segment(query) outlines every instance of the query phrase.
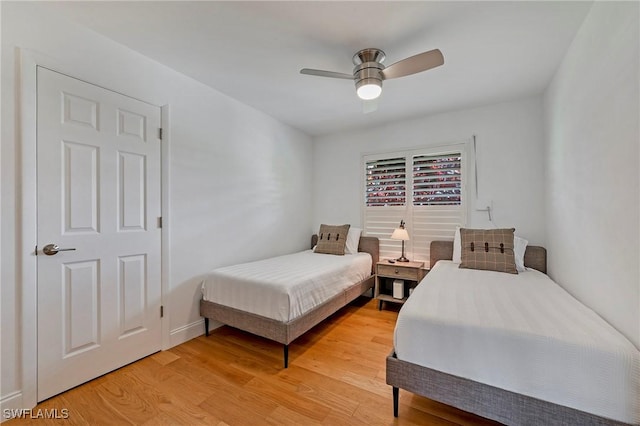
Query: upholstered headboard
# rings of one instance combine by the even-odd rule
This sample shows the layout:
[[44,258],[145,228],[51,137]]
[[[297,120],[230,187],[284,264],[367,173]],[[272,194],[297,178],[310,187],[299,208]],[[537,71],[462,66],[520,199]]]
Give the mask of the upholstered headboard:
[[[375,273],[376,264],[379,260],[379,239],[376,237],[361,236],[359,241],[358,252],[365,252],[370,254],[372,258],[372,274]],[[317,243],[318,238],[317,234],[313,234],[311,240],[311,248],[313,248]]]
[[[525,266],[538,270],[546,274],[547,270],[546,253],[546,248],[539,246],[533,246],[529,245],[526,249],[524,259]],[[451,260],[453,257],[453,241],[432,241],[430,245],[430,265],[433,266],[439,260]]]

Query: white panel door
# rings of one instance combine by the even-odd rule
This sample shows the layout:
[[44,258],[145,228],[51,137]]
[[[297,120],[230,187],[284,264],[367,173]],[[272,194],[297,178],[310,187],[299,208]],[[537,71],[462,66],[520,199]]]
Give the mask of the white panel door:
[[39,67],[37,75],[37,210],[38,324],[38,402],[161,349],[160,305],[161,301],[161,231],[158,224],[161,202],[160,151],[160,108],[55,72]]

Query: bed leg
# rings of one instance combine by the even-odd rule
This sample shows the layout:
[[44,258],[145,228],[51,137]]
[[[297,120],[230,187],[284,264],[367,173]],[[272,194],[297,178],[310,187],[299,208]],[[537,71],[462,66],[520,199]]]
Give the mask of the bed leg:
[[398,417],[399,396],[399,388],[397,387],[392,387],[393,397],[393,403],[394,417]]
[[286,343],[283,347],[284,363],[284,367],[285,369],[288,368],[288,362],[289,348],[287,344]]
[[204,320],[205,330],[205,334],[208,338],[209,334],[209,318],[205,317]]

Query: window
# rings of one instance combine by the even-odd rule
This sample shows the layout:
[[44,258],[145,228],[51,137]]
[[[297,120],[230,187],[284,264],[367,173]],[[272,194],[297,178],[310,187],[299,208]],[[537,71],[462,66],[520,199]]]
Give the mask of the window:
[[367,174],[366,179],[365,198],[367,207],[396,206],[404,206],[406,202],[406,160],[404,157],[378,160],[367,162],[366,167]]
[[406,227],[411,239],[405,243],[405,250],[410,260],[423,260],[429,262],[429,245],[432,240],[452,240],[456,226],[463,226],[466,217],[464,168],[466,160],[465,144],[456,144],[444,148],[416,150],[384,154],[366,155],[363,159],[365,173],[363,214],[364,233],[380,238],[380,251],[381,257],[395,258],[400,256],[401,242],[390,239],[390,235],[403,219],[406,223]]
[[460,153],[453,153],[442,155],[422,155],[413,157],[413,168],[412,172],[413,184],[413,206],[419,206],[454,205],[461,205],[461,191],[462,187],[461,176],[461,167],[462,157]]

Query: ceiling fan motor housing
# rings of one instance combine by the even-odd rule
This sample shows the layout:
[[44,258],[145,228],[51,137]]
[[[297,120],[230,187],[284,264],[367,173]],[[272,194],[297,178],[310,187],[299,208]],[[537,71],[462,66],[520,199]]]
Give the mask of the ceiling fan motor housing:
[[376,62],[380,63],[384,61],[387,55],[382,50],[374,48],[366,48],[368,49],[363,49],[357,52],[352,59],[355,66],[368,62]]
[[369,48],[358,51],[353,57],[353,61],[355,65],[353,72],[356,90],[365,85],[372,84],[381,87],[383,78],[381,72],[385,67],[381,62],[385,60],[386,55],[381,49]]

